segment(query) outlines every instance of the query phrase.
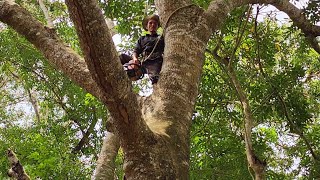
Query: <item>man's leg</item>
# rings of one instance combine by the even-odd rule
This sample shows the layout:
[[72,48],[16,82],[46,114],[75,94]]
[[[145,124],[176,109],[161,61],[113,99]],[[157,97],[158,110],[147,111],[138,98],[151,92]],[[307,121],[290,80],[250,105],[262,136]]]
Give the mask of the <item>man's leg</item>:
[[124,65],[124,64],[130,62],[128,61],[132,60],[132,57],[126,54],[120,54],[119,59],[120,57],[121,64]]
[[162,64],[162,59],[156,59],[154,60],[148,60],[144,62],[143,61],[143,66],[147,71],[148,76],[152,83],[153,84],[157,83],[159,79],[159,74],[161,70]]

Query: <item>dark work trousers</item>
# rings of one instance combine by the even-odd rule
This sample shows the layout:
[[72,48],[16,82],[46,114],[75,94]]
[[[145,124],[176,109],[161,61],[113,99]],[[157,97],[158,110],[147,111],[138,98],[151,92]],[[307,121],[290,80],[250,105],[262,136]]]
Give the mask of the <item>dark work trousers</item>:
[[142,61],[142,65],[147,71],[147,73],[152,83],[153,84],[157,83],[159,79],[159,76],[161,69],[163,61],[163,59],[162,58],[158,58],[156,59],[151,60],[147,60],[143,62]]
[[[151,79],[152,84],[154,84],[158,82],[159,78],[159,73],[160,73],[163,61],[163,59],[161,58],[155,58],[157,59],[143,61],[142,64],[142,68],[143,68],[147,71],[144,71],[148,74],[150,81]],[[133,59],[132,58],[132,57],[128,55],[124,54],[121,54],[120,56],[120,60],[122,64],[123,65]]]

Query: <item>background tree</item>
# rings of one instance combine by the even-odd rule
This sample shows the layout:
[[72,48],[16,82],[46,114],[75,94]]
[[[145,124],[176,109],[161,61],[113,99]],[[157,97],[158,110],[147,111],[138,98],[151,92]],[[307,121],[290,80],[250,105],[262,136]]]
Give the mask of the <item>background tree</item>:
[[[61,80],[54,79],[57,72],[51,69],[45,70],[48,65],[33,53],[20,53],[25,51],[21,44],[5,43],[2,48],[17,48],[12,56],[4,52],[1,57],[6,74],[5,78],[13,77],[19,80],[36,113],[38,108],[36,98],[42,97],[39,110],[47,110],[44,114],[39,112],[36,118],[40,121],[46,120],[44,124],[38,123],[40,133],[47,130],[50,140],[54,129],[47,124],[67,117],[72,123],[61,122],[64,126],[59,127],[61,139],[56,142],[67,142],[74,147],[73,152],[82,150],[83,144],[98,144],[94,151],[86,152],[94,155],[100,147],[98,143],[90,143],[88,138],[99,120],[104,122],[107,117],[102,105],[106,106],[111,116],[108,126],[115,138],[119,138],[124,158],[124,171],[128,179],[151,179],[155,178],[188,179],[191,168],[191,178],[222,178],[239,177],[248,178],[250,173],[258,179],[269,177],[293,177],[299,175],[307,175],[311,178],[319,177],[318,166],[319,147],[317,147],[319,123],[317,112],[317,70],[319,46],[316,38],[319,34],[319,27],[314,25],[317,20],[317,2],[312,2],[301,11],[288,1],[197,1],[193,2],[187,1],[156,1],[155,5],[161,18],[166,44],[163,67],[159,83],[153,87],[152,96],[140,97],[134,91],[119,62],[116,51],[100,7],[104,8],[104,13],[120,23],[118,30],[136,37],[139,31],[124,32],[134,25],[139,24],[144,14],[143,1],[128,2],[129,12],[122,15],[116,1],[106,2],[86,1],[79,2],[66,1],[69,13],[65,13],[65,4],[57,2],[46,4],[52,12],[56,30],[46,27],[39,21],[45,22],[45,16],[40,15],[40,8],[30,6],[33,2],[17,2],[19,5],[2,0],[0,4],[0,19],[29,41],[45,56],[48,61],[69,78]],[[271,4],[288,14],[294,23],[296,28],[279,27],[271,21],[258,24],[257,17],[252,14],[250,3],[260,3]],[[98,166],[95,177],[114,177],[112,172],[107,176],[101,175],[109,166]],[[71,17],[79,38],[79,43],[74,40],[74,32],[67,15]],[[107,155],[99,162],[103,165],[114,159],[114,155]],[[5,37],[14,34],[9,28],[1,32],[4,36],[3,40],[14,39]],[[76,132],[82,132],[80,144],[69,142],[76,139]],[[105,147],[117,147],[115,139],[104,143]],[[292,135],[289,145],[280,142]],[[70,83],[69,79],[85,90],[88,94]],[[282,157],[273,152],[276,150],[287,155]],[[44,164],[48,165],[57,164],[53,160]],[[34,82],[43,82],[43,86],[36,86]],[[190,136],[191,128],[192,149],[190,153]],[[71,150],[56,149],[69,154]],[[21,7],[22,5],[31,11],[32,15]],[[137,20],[130,19],[131,15],[138,16]],[[239,170],[227,173],[232,167]],[[294,169],[290,169],[293,164],[300,166]],[[60,106],[52,109],[48,104]],[[44,156],[41,160],[48,160],[50,156]],[[19,67],[13,72],[9,67]],[[300,28],[304,34],[299,33],[296,27]],[[102,104],[98,103],[91,95],[97,98]],[[7,94],[5,98],[16,98]],[[196,174],[197,169],[204,173]],[[29,174],[38,177],[39,173]],[[16,84],[11,81],[8,86]],[[9,147],[13,142],[7,141]],[[35,81],[29,80],[34,76]],[[135,7],[141,11],[134,11]],[[57,111],[66,113],[61,115]],[[291,161],[295,159],[301,163]],[[51,173],[51,177],[58,176]],[[77,128],[73,131],[75,123]]]

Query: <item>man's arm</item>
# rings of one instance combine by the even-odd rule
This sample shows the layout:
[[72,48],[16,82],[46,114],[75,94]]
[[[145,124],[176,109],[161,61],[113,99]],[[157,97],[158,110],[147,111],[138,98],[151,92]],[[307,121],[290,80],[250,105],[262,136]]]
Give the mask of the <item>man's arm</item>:
[[133,52],[132,58],[135,62],[136,61],[138,60],[138,56],[137,52]]
[[133,60],[135,61],[139,60],[139,55],[141,54],[143,50],[142,45],[142,41],[143,37],[140,37],[137,42],[134,49],[132,57]]

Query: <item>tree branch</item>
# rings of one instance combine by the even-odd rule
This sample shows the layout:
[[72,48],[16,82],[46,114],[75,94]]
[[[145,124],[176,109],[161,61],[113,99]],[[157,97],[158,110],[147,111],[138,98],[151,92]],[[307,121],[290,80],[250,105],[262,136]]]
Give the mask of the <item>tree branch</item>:
[[107,103],[111,101],[121,101],[128,93],[134,97],[134,93],[130,92],[131,87],[121,65],[109,31],[102,13],[96,1],[92,0],[82,1],[67,0],[66,3],[70,12],[70,16],[75,25],[76,30],[79,37],[82,50],[84,52],[85,60],[92,75],[98,84],[108,96]]
[[166,28],[165,27],[168,22],[168,21],[171,17],[175,11],[176,11],[180,8],[185,7],[192,4],[193,3],[189,0],[175,0],[173,3],[172,0],[155,0],[155,4],[159,12],[159,17],[160,15],[162,27]]
[[[231,57],[230,57],[228,66],[232,66],[232,62],[234,61],[234,58],[236,54],[236,52],[239,47],[245,31],[247,28],[247,26],[249,19],[251,13],[250,13],[252,9],[252,6],[248,6],[246,10],[247,14],[247,15],[246,19],[242,28],[241,27],[243,22],[241,21],[239,25],[239,28],[237,33],[235,46],[231,55]],[[244,14],[245,16],[245,13]]]
[[8,172],[8,176],[16,178],[18,180],[30,180],[30,178],[26,173],[24,170],[24,169],[20,162],[13,151],[10,149],[8,149],[7,154],[9,162],[10,162],[11,168]]
[[228,66],[227,68],[230,75],[231,81],[236,89],[236,93],[237,92],[240,99],[243,110],[243,111],[245,118],[245,125],[244,136],[246,148],[247,159],[250,166],[253,170],[254,170],[256,179],[264,179],[265,176],[266,162],[263,161],[259,159],[259,158],[255,153],[253,148],[252,137],[252,130],[253,126],[254,118],[252,114],[250,105],[246,95],[242,89],[241,85],[238,80],[235,72],[234,71],[232,66]]
[[87,91],[95,96],[99,99],[104,100],[105,98],[102,93],[100,89],[91,77],[86,65],[81,57],[68,47],[58,38],[56,33],[51,29],[45,27],[42,23],[37,20],[27,11],[25,9],[14,3],[6,0],[0,0],[0,21],[4,22],[14,29],[23,36],[29,41],[40,51],[41,51],[51,64],[52,64],[60,70],[65,74],[73,81],[77,84],[82,87]]
[[71,18],[74,23],[80,42],[81,48],[84,54],[85,59],[91,75],[100,88],[103,92],[105,98],[103,102],[107,107],[115,123],[115,134],[118,135],[122,142],[131,148],[133,148],[140,143],[146,141],[145,136],[149,137],[153,137],[152,130],[148,129],[146,124],[142,118],[141,109],[137,99],[137,95],[132,90],[130,81],[125,73],[121,64],[104,17],[100,8],[96,0],[82,0],[84,1],[67,0],[66,2]]
[[303,132],[300,128],[296,126],[290,117],[288,109],[285,102],[283,98],[273,85],[272,86],[275,90],[278,98],[284,111],[284,114],[289,124],[295,131],[299,136],[301,138],[302,138],[311,154],[315,161],[319,161],[319,159],[316,153],[313,149],[312,145],[310,144],[308,139],[305,136]]
[[257,15],[255,18],[254,35],[254,37],[256,42],[257,50],[257,60],[259,68],[259,70],[262,75],[271,86],[273,88],[273,92],[277,97],[279,100],[284,112],[284,114],[289,124],[296,132],[299,136],[301,138],[302,138],[305,143],[307,147],[310,151],[313,158],[317,161],[319,160],[319,158],[313,149],[311,144],[310,144],[308,140],[303,133],[303,130],[296,126],[290,117],[288,109],[286,105],[285,101],[279,92],[276,86],[271,82],[270,81],[267,74],[264,71],[260,56],[261,55],[260,50],[260,46],[258,32],[257,23],[258,25],[257,19]]
[[116,179],[115,176],[115,161],[120,145],[118,137],[112,133],[108,132],[103,142],[103,145],[97,162],[97,166],[95,171],[94,178],[96,180],[112,179]]
[[[282,1],[276,0],[232,0],[228,1],[222,0],[218,0],[216,1],[212,1],[209,6],[205,13],[207,18],[208,25],[213,31],[220,27],[227,17],[230,12],[236,8],[244,5],[251,4],[256,4],[260,3],[269,4],[274,6],[281,11],[287,14],[292,20],[294,24],[302,30],[314,49],[320,54],[320,49],[319,42],[314,38],[320,35],[320,26],[314,25],[309,21],[305,15],[302,10],[296,7],[291,3],[287,0],[280,0]],[[220,18],[214,18],[218,16]]]
[[34,93],[33,93],[32,89],[26,88],[27,94],[28,92],[29,100],[30,101],[32,105],[36,116],[37,122],[40,122],[41,121],[40,116],[38,101],[37,100]]
[[[23,64],[17,62],[11,61],[10,61],[13,65],[20,66],[26,69],[31,72],[41,80],[45,82],[49,87],[49,88],[52,92],[54,97],[53,100],[54,101],[62,108],[69,117],[71,121],[72,121],[77,125],[78,125],[81,132],[83,132],[82,133],[84,137],[85,133],[84,129],[80,123],[74,115],[73,111],[68,109],[65,103],[63,103],[63,97],[62,97],[59,95],[61,91],[58,86],[55,86],[51,84],[48,80],[48,78],[44,76],[43,72],[38,72],[31,68],[23,65]],[[14,78],[19,79],[20,79],[19,76],[10,70],[9,71]],[[37,114],[36,112],[36,115],[39,120],[40,119]],[[39,114],[40,116],[40,113]]]
[[307,40],[308,40],[311,46],[314,50],[320,54],[320,47],[319,43],[317,39],[317,36],[311,35],[309,36],[307,36]]
[[[40,122],[40,117],[39,106],[36,98],[33,92],[32,92],[33,90],[27,87],[25,87],[25,89],[27,92],[29,99],[30,103],[31,103],[34,110],[36,116],[37,122]],[[18,75],[10,70],[9,71],[13,77],[17,79],[18,81],[22,81],[22,84],[23,82],[19,76],[20,75]],[[32,71],[34,72],[33,69]]]
[[73,150],[73,151],[71,152],[76,153],[81,150],[84,145],[88,142],[90,134],[92,134],[93,131],[95,126],[98,121],[98,118],[96,116],[96,111],[95,106],[92,107],[93,115],[92,121],[89,127],[85,133],[84,133],[82,138],[77,145]]
[[292,20],[295,25],[300,28],[304,32],[306,36],[312,35],[315,36],[319,36],[320,34],[320,26],[314,25],[308,20],[304,12],[300,9],[295,6],[287,0],[280,0],[282,1],[274,0],[260,0],[261,2],[270,4],[274,6],[281,11],[282,11],[288,15]]
[[[219,42],[216,48],[215,48],[213,52],[207,51],[210,52],[214,57],[214,58],[218,60],[224,70],[226,71],[235,90],[236,91],[242,106],[244,117],[244,139],[245,143],[247,160],[249,164],[249,165],[253,170],[255,174],[255,179],[264,179],[265,177],[266,162],[261,160],[256,154],[254,151],[252,139],[252,131],[254,119],[249,102],[247,96],[243,90],[235,72],[232,65],[231,66],[228,60],[227,59],[229,58],[220,57],[217,53],[218,50],[220,46]],[[238,43],[236,43],[236,45],[235,49],[237,49]],[[241,37],[239,37],[239,42],[241,39]]]
[[54,28],[53,22],[51,17],[50,16],[48,11],[43,1],[44,0],[38,0],[39,6],[40,4],[41,9],[43,12],[46,18],[47,22],[47,26],[50,28]]
[[317,36],[320,36],[320,26],[314,25],[308,20],[304,12],[300,9],[295,6],[287,0],[284,0],[280,1],[274,1],[269,4],[271,4],[281,11],[285,12],[292,20],[294,24],[295,25],[302,30],[313,49],[320,54],[320,47],[319,43],[316,39]]
[[[85,15],[84,21],[80,21],[82,26],[77,26],[78,23],[75,23],[78,28],[78,32],[86,59],[88,66],[86,64],[81,57],[63,43],[57,35],[52,29],[47,28],[23,8],[13,2],[5,0],[0,0],[0,20],[10,26],[23,36],[45,55],[49,62],[65,73],[70,79],[106,104],[118,127],[121,134],[127,136],[125,139],[133,143],[140,137],[134,136],[135,132],[149,132],[151,136],[151,131],[144,131],[147,129],[144,121],[142,121],[140,108],[137,102],[136,95],[132,92],[130,83],[125,73],[124,73],[113,44],[104,19],[96,1],[81,1],[84,6],[80,8],[74,5],[69,5],[72,14],[78,11]],[[90,69],[90,73],[87,67]]]

